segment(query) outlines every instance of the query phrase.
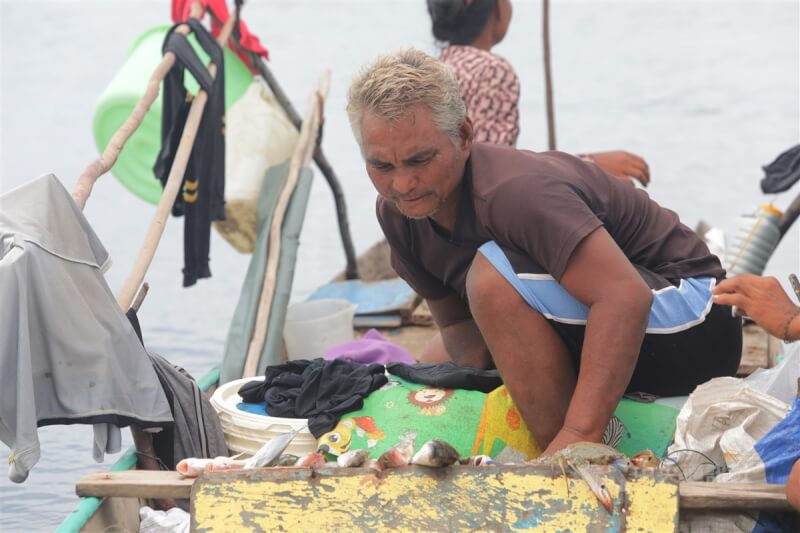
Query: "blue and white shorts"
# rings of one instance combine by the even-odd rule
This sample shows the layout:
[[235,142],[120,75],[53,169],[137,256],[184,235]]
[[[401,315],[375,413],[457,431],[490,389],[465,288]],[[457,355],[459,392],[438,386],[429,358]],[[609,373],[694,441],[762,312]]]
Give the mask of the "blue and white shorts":
[[[645,335],[636,368],[629,387],[629,392],[645,392],[663,396],[688,394],[697,385],[717,376],[735,375],[741,356],[741,319],[732,317],[730,307],[713,304],[711,290],[717,282],[713,277],[685,278],[676,287],[652,272],[639,270],[652,288],[654,279],[663,279],[661,287],[652,289],[653,299]],[[495,241],[489,241],[478,249],[528,305],[546,317],[565,343],[577,368],[579,367],[585,327],[589,308],[569,294],[551,275],[535,272],[521,272],[513,266],[506,253]]]

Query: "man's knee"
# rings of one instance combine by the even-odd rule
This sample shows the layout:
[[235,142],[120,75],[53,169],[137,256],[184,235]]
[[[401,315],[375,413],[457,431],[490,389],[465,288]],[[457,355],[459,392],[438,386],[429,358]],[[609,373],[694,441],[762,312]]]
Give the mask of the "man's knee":
[[477,253],[468,272],[466,280],[466,289],[468,302],[473,315],[482,311],[490,311],[492,307],[502,305],[509,293],[513,294],[514,290],[483,254]]

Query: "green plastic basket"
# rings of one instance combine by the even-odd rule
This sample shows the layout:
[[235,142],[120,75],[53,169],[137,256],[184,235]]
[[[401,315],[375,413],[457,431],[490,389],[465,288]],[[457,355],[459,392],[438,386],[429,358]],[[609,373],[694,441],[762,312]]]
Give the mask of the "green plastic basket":
[[[149,29],[139,36],[130,47],[126,62],[101,95],[96,105],[93,120],[94,137],[98,149],[101,154],[116,131],[130,115],[136,104],[144,93],[149,79],[162,57],[162,43],[170,26],[163,25]],[[159,151],[161,142],[161,118],[162,100],[160,94],[145,116],[140,126],[127,142],[112,170],[112,174],[129,190],[147,202],[158,203],[163,187],[155,176],[152,169]],[[230,50],[224,49],[225,71],[225,104],[227,109],[243,94],[252,80],[251,73],[241,60]],[[197,92],[198,85],[190,74],[186,76],[186,86],[193,94]],[[201,59],[207,63],[208,57],[191,36],[190,40]]]

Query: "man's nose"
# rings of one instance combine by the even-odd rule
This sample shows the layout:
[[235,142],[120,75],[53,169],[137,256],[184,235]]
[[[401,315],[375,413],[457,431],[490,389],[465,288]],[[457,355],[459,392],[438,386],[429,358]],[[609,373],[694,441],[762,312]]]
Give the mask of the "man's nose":
[[404,195],[410,193],[415,188],[417,180],[411,172],[399,172],[392,178],[391,187],[393,192],[399,195]]

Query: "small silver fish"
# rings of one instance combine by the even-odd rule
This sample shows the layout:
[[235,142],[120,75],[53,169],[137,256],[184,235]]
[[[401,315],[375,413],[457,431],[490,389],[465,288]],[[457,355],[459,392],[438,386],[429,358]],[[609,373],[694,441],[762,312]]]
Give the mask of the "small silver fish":
[[336,461],[339,467],[343,467],[347,468],[352,467],[360,467],[369,459],[369,452],[360,448],[359,450],[351,450],[339,456]]
[[245,464],[244,468],[255,468],[269,466],[273,466],[295,437],[302,431],[307,428],[303,427],[275,437],[263,445]]
[[411,463],[417,465],[433,467],[447,467],[456,463],[460,457],[459,453],[449,444],[442,440],[435,439],[427,442],[421,448],[411,459]]
[[294,466],[298,460],[298,456],[291,454],[282,454],[278,460],[275,464],[275,466],[280,467],[285,467]]

